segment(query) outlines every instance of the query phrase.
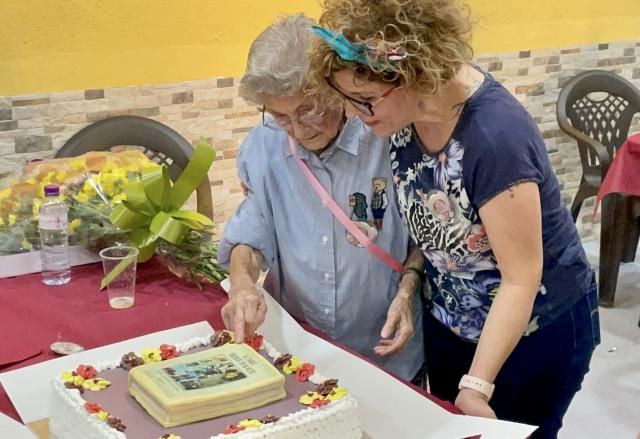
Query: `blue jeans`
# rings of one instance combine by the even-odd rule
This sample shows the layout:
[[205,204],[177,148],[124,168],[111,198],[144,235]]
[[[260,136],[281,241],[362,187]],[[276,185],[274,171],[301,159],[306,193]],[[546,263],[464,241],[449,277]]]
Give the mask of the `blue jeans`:
[[[490,404],[499,419],[525,423],[540,426],[531,438],[556,438],[562,424],[562,419],[573,397],[580,388],[584,377],[589,370],[589,365],[593,351],[600,342],[597,289],[595,278],[590,288],[571,308],[548,325],[521,339],[501,369],[495,381],[496,388]],[[462,340],[432,316],[429,311],[424,311],[424,336],[427,371],[431,393],[442,399],[454,402],[458,392],[457,386],[462,375],[468,372],[477,344]]]

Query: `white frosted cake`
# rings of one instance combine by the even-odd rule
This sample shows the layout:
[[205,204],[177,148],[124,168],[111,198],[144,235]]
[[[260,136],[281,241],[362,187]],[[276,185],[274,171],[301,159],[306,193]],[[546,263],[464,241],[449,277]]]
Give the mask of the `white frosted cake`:
[[[129,394],[129,371],[138,366],[164,362],[171,367],[163,368],[178,376],[186,394],[190,391],[201,392],[203,387],[218,387],[216,392],[226,397],[224,385],[229,385],[229,396],[236,392],[241,375],[246,374],[246,365],[238,364],[203,373],[202,365],[195,362],[177,362],[172,359],[205,351],[215,353],[218,348],[232,341],[231,333],[220,330],[214,335],[193,339],[177,345],[162,345],[158,348],[146,349],[138,355],[129,353],[111,363],[91,365],[79,365],[75,371],[69,371],[54,379],[49,427],[51,439],[173,439],[272,438],[276,439],[329,438],[360,439],[362,435],[356,401],[335,379],[328,379],[315,371],[315,366],[288,354],[279,352],[259,335],[244,341],[271,363],[284,376],[286,397],[262,406],[197,422],[166,428],[161,425]],[[176,369],[175,364],[193,365],[194,370]]]

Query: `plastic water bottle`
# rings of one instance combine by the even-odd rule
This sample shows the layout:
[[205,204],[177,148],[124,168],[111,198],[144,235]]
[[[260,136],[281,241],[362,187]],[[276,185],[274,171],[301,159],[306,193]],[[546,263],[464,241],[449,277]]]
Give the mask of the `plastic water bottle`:
[[59,198],[60,192],[58,185],[46,185],[44,189],[45,199],[39,210],[39,224],[43,283],[47,285],[61,285],[70,282],[70,259],[68,241],[68,208]]

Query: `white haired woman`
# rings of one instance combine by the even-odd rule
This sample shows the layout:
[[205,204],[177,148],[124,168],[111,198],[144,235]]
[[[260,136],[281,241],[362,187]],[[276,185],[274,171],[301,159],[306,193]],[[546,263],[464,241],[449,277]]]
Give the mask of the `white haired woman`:
[[[326,207],[305,176],[296,156],[300,158],[344,212],[351,211],[350,201],[355,193],[371,200],[375,192],[380,199],[386,181],[391,181],[391,167],[387,160],[388,145],[375,137],[360,120],[345,120],[342,106],[303,94],[308,70],[307,51],[314,37],[311,28],[313,21],[300,14],[279,19],[260,34],[251,46],[246,72],[241,81],[240,92],[244,99],[258,105],[264,120],[250,132],[240,149],[236,164],[242,181],[249,190],[246,198],[225,227],[218,253],[219,262],[230,263],[231,290],[222,314],[227,327],[235,331],[237,338],[252,334],[263,322],[267,311],[264,299],[255,285],[261,268],[268,269],[264,287],[292,315],[305,321],[349,348],[405,379],[419,378],[424,355],[421,334],[412,335],[415,327],[420,328],[421,318],[418,290],[423,261],[419,251],[408,258],[408,236],[399,216],[394,191],[385,192],[387,204],[378,203],[375,218],[380,229],[375,228],[373,214],[368,208],[372,203],[361,203],[356,219],[371,224],[376,244],[397,260],[405,262],[406,271],[401,275],[385,265],[354,240]],[[289,136],[296,141],[292,150],[288,142]]]

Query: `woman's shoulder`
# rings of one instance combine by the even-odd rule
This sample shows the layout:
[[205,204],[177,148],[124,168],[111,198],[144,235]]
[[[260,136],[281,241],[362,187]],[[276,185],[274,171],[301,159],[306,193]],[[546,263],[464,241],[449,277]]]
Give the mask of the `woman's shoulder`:
[[284,165],[285,159],[285,147],[287,143],[286,133],[276,130],[271,129],[260,124],[252,129],[247,135],[241,144],[236,157],[236,165],[239,176],[245,183],[250,182],[254,184],[265,181],[265,176],[275,173],[279,173]]
[[473,150],[478,153],[492,153],[503,154],[527,152],[537,154],[546,153],[544,142],[537,125],[524,106],[501,84],[488,74],[487,77],[488,83],[464,108],[459,125],[453,135],[464,144],[473,144]]
[[272,129],[261,124],[258,124],[250,131],[242,142],[239,149],[239,155],[247,155],[258,156],[263,159],[268,159],[269,157],[276,156],[275,152],[280,151],[284,152],[284,147],[287,143],[286,131]]

